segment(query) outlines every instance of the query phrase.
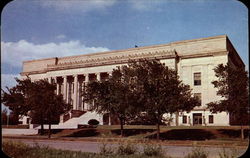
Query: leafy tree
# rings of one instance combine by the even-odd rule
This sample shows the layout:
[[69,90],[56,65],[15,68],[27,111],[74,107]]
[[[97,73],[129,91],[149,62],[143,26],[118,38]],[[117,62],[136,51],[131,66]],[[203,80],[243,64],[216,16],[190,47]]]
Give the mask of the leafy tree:
[[87,85],[86,90],[83,94],[83,95],[85,99],[83,100],[91,104],[91,103],[95,102],[92,105],[92,110],[94,110],[98,112],[99,113],[103,113],[103,114],[108,112],[112,114],[113,115],[117,116],[120,122],[121,130],[121,136],[123,136],[124,125],[125,123],[126,118],[133,116],[136,112],[135,106],[136,102],[136,98],[135,96],[130,89],[129,84],[129,76],[128,76],[124,66],[123,68],[118,67],[118,68],[113,70],[112,75],[108,80],[102,82],[94,81],[90,83]]
[[180,81],[176,71],[169,68],[157,60],[139,60],[141,61],[130,63],[129,67],[134,73],[134,77],[135,79],[133,83],[133,87],[138,99],[143,106],[140,106],[142,112],[146,112],[152,119],[155,123],[157,127],[157,139],[159,140],[160,129],[160,125],[162,120],[163,114],[168,113],[172,114],[172,113],[184,111],[188,111],[192,110],[195,106],[199,106],[198,98],[192,97],[191,90],[189,86],[184,84]]
[[51,131],[51,123],[58,123],[60,115],[71,108],[71,105],[65,103],[63,99],[62,95],[55,95],[56,85],[49,83],[46,79],[33,82],[27,75],[27,78],[22,80],[16,78],[17,85],[11,88],[7,88],[8,92],[2,91],[3,92],[1,97],[3,104],[9,108],[12,111],[16,121],[16,125],[18,122],[18,115],[25,115],[29,114],[32,119],[32,123],[37,123],[41,125],[41,134],[44,134],[44,124],[47,123],[49,124],[49,138]]
[[1,111],[1,123],[2,125],[6,125],[7,123],[7,118],[8,120],[7,116],[8,118],[7,114],[7,110],[5,109]]
[[212,112],[217,113],[215,112],[219,112],[226,111],[227,112],[237,120],[238,120],[241,126],[241,138],[244,139],[243,126],[246,121],[248,125],[249,123],[249,109],[248,102],[249,100],[248,95],[249,97],[248,90],[248,82],[249,80],[247,72],[242,68],[234,68],[228,64],[226,65],[220,64],[214,69],[217,80],[212,82],[213,86],[218,89],[217,94],[217,95],[221,96],[221,100],[209,103],[208,106]]
[[14,120],[12,120],[14,124],[18,124],[18,120],[20,115],[27,115],[27,112],[31,110],[31,106],[29,104],[28,99],[31,93],[32,85],[33,85],[30,79],[31,78],[29,78],[22,80],[15,78],[17,85],[11,88],[6,87],[7,91],[5,91],[2,89],[1,97],[2,103],[6,106],[12,111],[13,119]]
[[132,61],[126,66],[119,67],[113,70],[112,75],[107,81],[101,82],[93,82],[88,85],[84,97],[89,103],[94,101],[93,109],[100,113],[107,112],[107,111],[118,115],[121,127],[121,134],[122,136],[124,121],[128,118],[145,111],[157,125],[157,137],[159,140],[160,126],[163,114],[168,113],[172,113],[182,111],[191,111],[195,106],[199,106],[198,98],[191,97],[191,91],[188,85],[184,85],[179,79],[176,71],[168,68],[158,61],[154,60],[140,60],[138,61]]
[[62,95],[57,95],[55,94],[56,86],[55,84],[52,84],[48,82],[49,81],[45,79],[43,80],[35,81],[34,84],[33,90],[33,94],[30,96],[29,101],[32,106],[31,117],[33,122],[38,123],[41,125],[41,134],[43,134],[44,124],[47,123],[49,124],[49,132],[48,136],[50,139],[51,133],[51,124],[53,123],[57,123],[59,122],[59,118],[61,114],[67,111],[71,108],[71,105],[64,102],[63,97]]

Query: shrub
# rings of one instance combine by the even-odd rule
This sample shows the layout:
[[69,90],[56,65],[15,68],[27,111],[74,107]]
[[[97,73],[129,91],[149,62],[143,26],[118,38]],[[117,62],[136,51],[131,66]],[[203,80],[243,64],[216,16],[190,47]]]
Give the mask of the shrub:
[[219,151],[219,158],[234,158],[239,156],[239,152],[238,149],[234,148],[232,148],[230,149],[231,153],[231,155],[228,150],[227,152],[225,148],[224,147],[220,153]]
[[26,155],[27,152],[31,150],[31,149],[32,148],[27,145],[23,143],[19,142],[7,141],[3,141],[2,148],[3,152],[10,157],[21,157],[25,155]]
[[128,144],[120,144],[117,149],[117,154],[122,155],[131,155],[136,153],[137,149],[138,148],[134,145],[130,143],[126,143]]
[[160,145],[146,144],[148,145],[145,145],[143,149],[143,153],[147,156],[163,156],[163,151]]
[[111,147],[107,147],[107,144],[106,143],[102,143],[102,146],[100,146],[100,153],[105,155],[109,155],[114,153],[114,151]]
[[200,148],[194,148],[191,153],[190,153],[186,156],[184,157],[187,158],[207,158],[208,157],[208,153],[203,150]]
[[88,122],[89,125],[98,125],[99,123],[99,121],[95,119],[90,119]]

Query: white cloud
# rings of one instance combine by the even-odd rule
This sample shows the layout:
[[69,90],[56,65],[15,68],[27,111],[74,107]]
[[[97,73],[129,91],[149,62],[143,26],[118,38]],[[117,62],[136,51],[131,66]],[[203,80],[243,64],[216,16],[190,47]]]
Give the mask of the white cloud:
[[104,9],[111,6],[115,4],[117,0],[60,0],[62,1],[54,0],[43,0],[45,1],[41,1],[41,5],[47,7],[51,7],[59,11],[78,11],[85,12],[97,9]]
[[109,49],[104,47],[88,47],[83,44],[79,41],[78,40],[74,41],[63,42],[56,44],[57,43],[36,44],[29,42],[25,40],[21,40],[17,42],[1,42],[2,62],[3,63],[7,63],[15,67],[21,67],[23,61],[28,60],[44,58],[53,57],[58,57],[76,55],[90,53],[98,52],[109,51]]
[[159,7],[164,3],[167,1],[163,0],[156,0],[158,1],[152,0],[129,0],[128,2],[130,3],[133,9],[140,11],[147,11],[149,10],[160,11]]
[[67,37],[65,35],[61,34],[59,35],[58,36],[57,34],[56,39],[65,39]]

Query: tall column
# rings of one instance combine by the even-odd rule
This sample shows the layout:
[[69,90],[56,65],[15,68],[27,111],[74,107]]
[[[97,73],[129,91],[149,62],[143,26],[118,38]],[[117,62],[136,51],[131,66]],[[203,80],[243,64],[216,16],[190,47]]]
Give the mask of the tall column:
[[59,95],[59,86],[61,85],[59,85],[57,77],[54,78],[54,79],[56,86],[56,94]]
[[100,74],[102,73],[96,73],[97,79],[97,81],[101,81],[101,75]]
[[[85,77],[84,86],[89,82],[89,74],[84,74]],[[83,105],[84,105],[83,110],[87,110],[88,108],[87,109],[88,104],[84,102]],[[82,89],[85,90],[85,89],[86,88]]]
[[89,74],[84,74],[85,78],[85,82],[88,83],[89,81]]
[[76,110],[78,109],[78,103],[77,105],[78,101],[77,102],[78,98],[78,75],[74,75],[74,89],[73,98],[74,98],[73,102],[74,100],[73,105],[73,109]]
[[112,78],[112,72],[107,72],[108,74],[108,80],[111,76]]
[[52,83],[51,77],[48,77],[48,82],[51,83]]
[[63,76],[63,98],[66,102],[67,100],[67,76]]

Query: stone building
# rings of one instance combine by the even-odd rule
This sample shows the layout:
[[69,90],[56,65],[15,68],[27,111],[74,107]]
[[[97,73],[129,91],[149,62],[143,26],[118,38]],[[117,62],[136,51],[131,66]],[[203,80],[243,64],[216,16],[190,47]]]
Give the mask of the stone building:
[[[171,125],[188,125],[226,126],[230,125],[229,113],[224,112],[213,114],[206,107],[207,103],[221,99],[216,94],[217,88],[216,90],[211,82],[216,79],[215,74],[213,69],[219,64],[223,63],[224,64],[228,63],[236,67],[244,67],[244,64],[226,35],[224,35],[198,39],[187,40],[158,45],[132,48],[123,50],[119,50],[97,53],[65,57],[57,57],[27,61],[23,61],[23,72],[20,73],[24,78],[27,74],[33,81],[46,78],[51,82],[56,83],[57,87],[56,94],[63,94],[65,100],[73,105],[73,110],[62,116],[59,124],[53,128],[76,128],[78,124],[86,124],[91,119],[95,119],[99,120],[101,124],[111,124],[110,119],[106,116],[100,115],[94,112],[89,112],[90,106],[82,102],[81,91],[85,84],[92,80],[103,80],[109,76],[114,68],[127,63],[129,59],[137,59],[141,58],[158,59],[167,66],[177,70],[181,80],[186,84],[191,86],[193,94],[199,97],[201,102],[201,106],[194,108],[191,112],[187,113],[186,112],[173,115],[174,120]],[[26,123],[26,118],[23,118],[23,123]]]

